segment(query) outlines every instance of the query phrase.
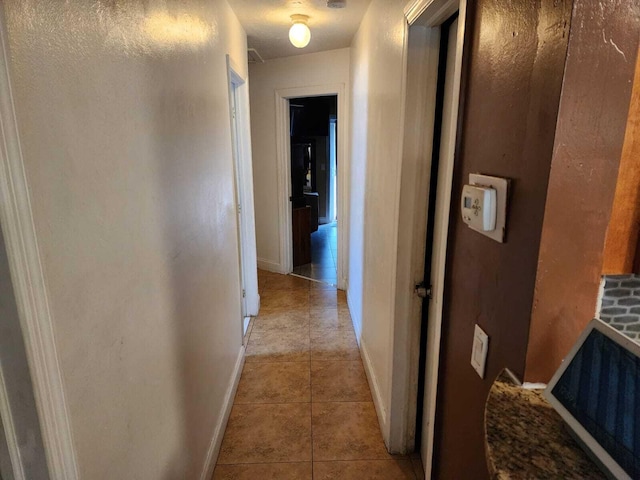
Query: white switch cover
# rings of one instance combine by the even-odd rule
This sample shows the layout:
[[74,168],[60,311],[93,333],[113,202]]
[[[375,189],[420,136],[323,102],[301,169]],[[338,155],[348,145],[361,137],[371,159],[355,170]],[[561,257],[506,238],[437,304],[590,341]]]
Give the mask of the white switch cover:
[[489,337],[477,324],[475,326],[473,343],[471,360],[471,364],[481,378],[484,378],[484,374],[486,361],[488,351]]

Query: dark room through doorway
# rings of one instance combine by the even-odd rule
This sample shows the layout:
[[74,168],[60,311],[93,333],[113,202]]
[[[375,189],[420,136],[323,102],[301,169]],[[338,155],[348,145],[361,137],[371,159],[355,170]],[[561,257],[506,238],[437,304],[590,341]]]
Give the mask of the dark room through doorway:
[[292,248],[293,252],[293,273],[303,277],[333,285],[337,285],[337,207],[336,203],[337,181],[337,95],[311,97],[289,99],[290,129],[291,167]]

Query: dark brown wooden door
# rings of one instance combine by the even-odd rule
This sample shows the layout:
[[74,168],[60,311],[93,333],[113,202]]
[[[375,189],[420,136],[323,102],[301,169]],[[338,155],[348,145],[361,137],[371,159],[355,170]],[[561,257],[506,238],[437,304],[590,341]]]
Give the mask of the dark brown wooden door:
[[308,206],[300,208],[293,208],[292,215],[293,267],[311,263],[311,229],[310,225],[311,213],[311,208]]

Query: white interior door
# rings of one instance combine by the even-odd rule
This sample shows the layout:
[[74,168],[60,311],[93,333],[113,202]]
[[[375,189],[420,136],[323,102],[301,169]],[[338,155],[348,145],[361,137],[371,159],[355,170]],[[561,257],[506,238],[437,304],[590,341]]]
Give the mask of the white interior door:
[[240,172],[241,172],[240,157],[241,147],[239,146],[237,96],[238,84],[232,81],[230,87],[230,98],[232,122],[232,135],[234,166],[235,180],[236,207],[238,231],[237,232],[238,236],[241,292],[241,306],[243,322],[243,333],[245,333],[249,323],[243,320],[248,317],[247,298],[247,290],[245,281],[246,273],[245,275],[244,241],[242,229],[243,221],[243,216],[242,207],[243,203]]
[[440,332],[442,320],[442,315],[447,238],[447,230],[449,218],[452,184],[460,76],[456,69],[456,56],[458,36],[458,19],[449,26],[448,38],[441,136],[435,210],[434,231],[431,265],[431,277],[432,297],[428,306],[427,365],[425,372],[425,392],[423,402],[423,409],[421,455],[427,478],[431,478],[434,430],[438,368],[437,361],[428,361],[433,352],[439,351]]
[[236,208],[238,231],[239,258],[242,319],[242,334],[246,333],[249,322],[249,317],[258,315],[260,300],[258,290],[256,242],[251,145],[249,95],[247,80],[238,74],[238,70],[233,68],[229,57],[227,54],[227,64],[229,84],[229,105],[230,109]]

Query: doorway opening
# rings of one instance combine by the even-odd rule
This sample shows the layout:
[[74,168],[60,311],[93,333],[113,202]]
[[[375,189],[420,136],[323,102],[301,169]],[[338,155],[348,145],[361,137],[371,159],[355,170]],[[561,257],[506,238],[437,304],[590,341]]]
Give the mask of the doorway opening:
[[333,285],[338,283],[338,267],[337,178],[338,161],[337,150],[337,95],[289,98],[289,114],[291,205],[291,218],[293,274]]

